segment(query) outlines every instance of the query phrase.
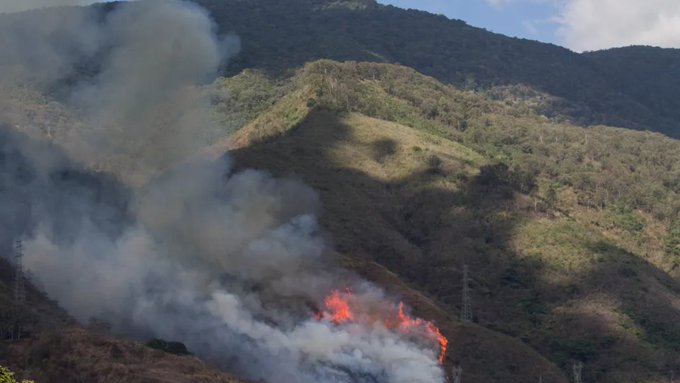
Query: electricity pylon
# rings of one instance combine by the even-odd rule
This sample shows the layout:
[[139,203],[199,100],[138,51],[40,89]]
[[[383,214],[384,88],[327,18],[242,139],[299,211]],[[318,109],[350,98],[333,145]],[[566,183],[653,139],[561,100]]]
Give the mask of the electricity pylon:
[[462,300],[461,319],[464,323],[468,323],[472,321],[473,316],[472,315],[471,300],[469,288],[469,269],[467,265],[464,265],[463,272],[463,283]]

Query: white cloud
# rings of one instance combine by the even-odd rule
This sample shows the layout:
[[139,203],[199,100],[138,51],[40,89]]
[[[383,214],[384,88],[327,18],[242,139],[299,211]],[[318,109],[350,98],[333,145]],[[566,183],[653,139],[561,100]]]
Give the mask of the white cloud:
[[523,20],[522,23],[523,26],[528,33],[535,36],[539,33],[538,29],[536,25],[536,21],[530,20]]
[[500,9],[507,5],[509,1],[507,0],[486,0],[486,2],[490,4],[493,7],[497,9]]
[[567,0],[559,8],[559,13],[556,19],[558,26],[557,36],[565,46],[577,51],[593,50],[613,47],[633,45],[649,45],[676,48],[680,48],[680,0]]

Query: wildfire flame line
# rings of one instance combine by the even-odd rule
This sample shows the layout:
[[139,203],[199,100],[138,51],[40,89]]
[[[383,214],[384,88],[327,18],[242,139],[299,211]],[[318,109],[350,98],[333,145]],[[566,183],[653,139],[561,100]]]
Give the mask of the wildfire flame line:
[[374,322],[382,322],[386,328],[396,330],[406,334],[421,334],[437,341],[440,350],[438,360],[441,365],[443,363],[449,341],[442,335],[440,331],[432,322],[417,318],[412,318],[404,312],[404,305],[401,301],[396,309],[396,313],[383,314],[382,318],[369,315],[356,315],[355,311],[363,311],[356,304],[351,291],[348,288],[344,293],[334,289],[324,300],[324,304],[327,310],[321,311],[315,315],[317,320],[326,319],[336,325],[351,321]]

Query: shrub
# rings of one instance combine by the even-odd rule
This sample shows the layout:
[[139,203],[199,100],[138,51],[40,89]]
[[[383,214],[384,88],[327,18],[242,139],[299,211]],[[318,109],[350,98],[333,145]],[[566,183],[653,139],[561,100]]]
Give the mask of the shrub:
[[428,171],[432,173],[440,173],[442,172],[442,168],[443,162],[440,157],[436,155],[432,155],[427,158]]
[[[14,373],[12,372],[8,369],[4,367],[0,366],[0,383],[19,383],[19,382],[16,381],[14,377]],[[35,383],[34,381],[24,380],[23,379],[20,383]]]
[[633,233],[639,232],[645,228],[645,223],[643,219],[636,214],[632,207],[624,204],[619,204],[614,206],[612,210],[611,216],[613,224],[617,227],[627,231]]
[[177,355],[190,355],[190,353],[184,344],[180,342],[174,341],[167,341],[160,339],[154,338],[149,340],[144,344],[148,347],[169,353]]

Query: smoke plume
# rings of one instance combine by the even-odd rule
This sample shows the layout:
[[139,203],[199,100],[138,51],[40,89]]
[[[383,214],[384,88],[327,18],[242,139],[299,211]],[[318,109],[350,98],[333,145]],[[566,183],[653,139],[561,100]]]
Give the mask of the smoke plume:
[[[4,129],[0,130],[0,174],[2,201],[0,215],[3,225],[17,231],[0,238],[6,249],[12,237],[25,237],[25,265],[44,289],[82,323],[94,317],[109,319],[117,332],[142,337],[156,337],[184,341],[193,352],[245,377],[270,382],[327,383],[372,382],[386,383],[441,382],[445,379],[438,358],[441,351],[432,324],[411,318],[381,290],[339,267],[316,220],[321,205],[315,192],[299,181],[274,178],[265,172],[250,170],[235,172],[229,159],[185,158],[201,147],[193,135],[209,122],[207,100],[196,89],[214,78],[223,62],[236,52],[237,39],[216,37],[214,24],[203,10],[187,2],[150,0],[119,5],[109,12],[87,8],[34,11],[0,18],[0,67],[11,68],[0,82],[28,81],[46,92],[58,86],[60,97],[84,119],[78,142],[59,147]],[[133,173],[132,182],[121,183],[118,178],[91,171],[79,163],[92,164],[112,156],[130,159],[130,166],[118,169],[123,176]],[[333,312],[339,307],[346,311],[341,318]],[[333,304],[329,294],[341,300]],[[18,52],[10,58],[3,52]]]
[[75,5],[85,5],[99,2],[92,0],[20,0],[0,0],[0,13],[12,13],[35,9],[51,7]]

